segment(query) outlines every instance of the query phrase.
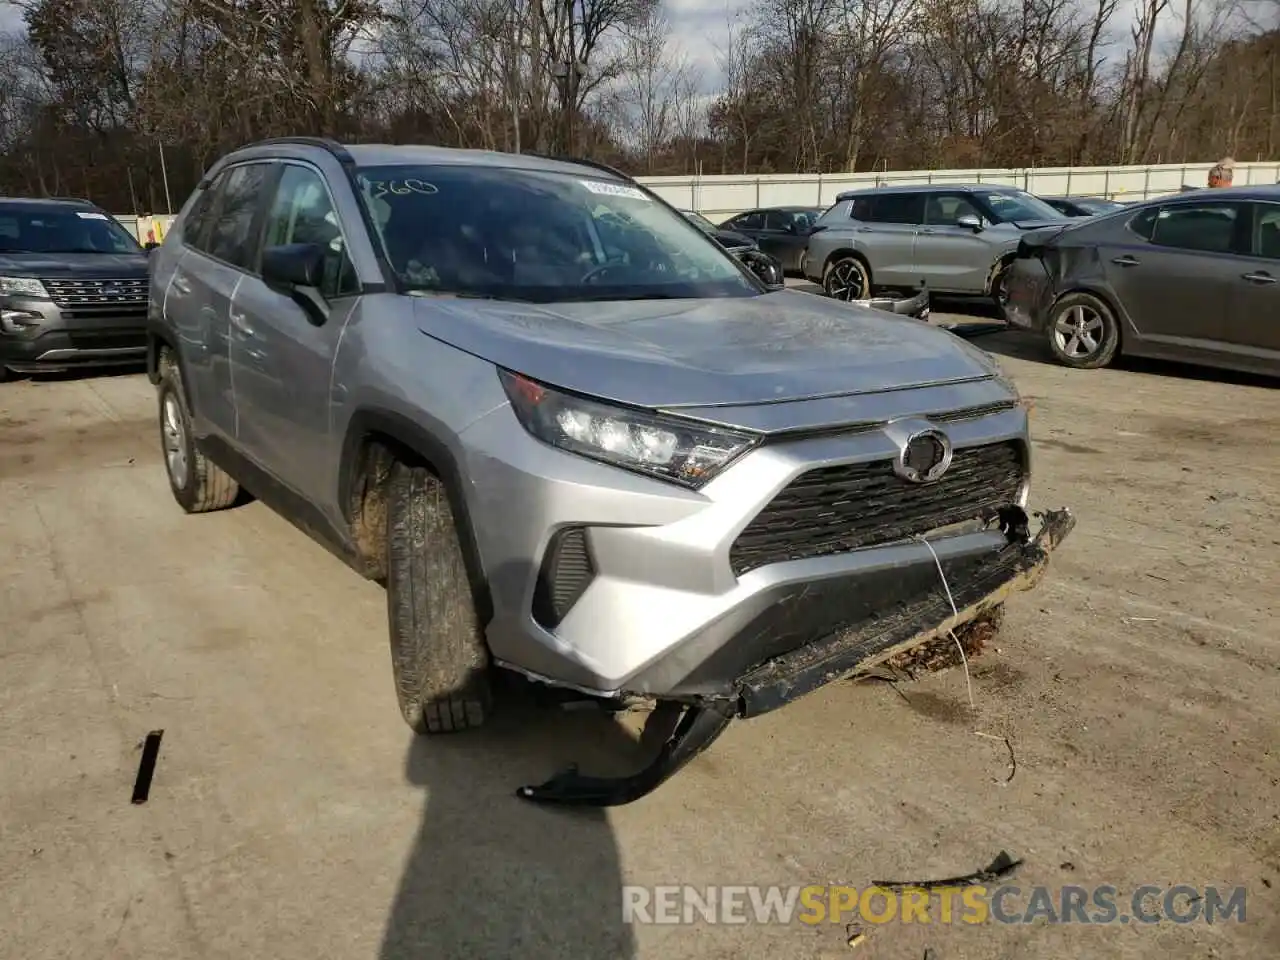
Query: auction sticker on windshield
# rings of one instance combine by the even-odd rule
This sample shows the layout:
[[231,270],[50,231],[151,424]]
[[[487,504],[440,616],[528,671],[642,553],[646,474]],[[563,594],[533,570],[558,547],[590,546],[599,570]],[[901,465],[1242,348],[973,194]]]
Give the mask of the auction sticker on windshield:
[[650,199],[643,191],[627,185],[593,180],[581,180],[580,182],[585,188],[594,193],[600,195],[614,196],[647,201]]
[[83,219],[102,220],[107,220],[108,218],[105,214],[93,212],[81,212],[77,211],[77,216]]

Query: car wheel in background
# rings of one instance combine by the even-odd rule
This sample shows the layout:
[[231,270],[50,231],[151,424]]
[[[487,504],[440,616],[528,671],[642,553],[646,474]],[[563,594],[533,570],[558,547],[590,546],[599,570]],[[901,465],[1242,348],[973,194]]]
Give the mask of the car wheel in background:
[[406,723],[417,733],[449,733],[480,726],[489,716],[491,701],[488,653],[453,513],[444,485],[426,469],[396,464],[388,481],[387,522],[387,595],[392,663],[398,701]]
[[996,312],[997,319],[1007,320],[1007,308],[1009,300],[1008,283],[1008,277],[1009,265],[1002,265],[992,280],[990,293]]
[[178,367],[167,350],[160,359],[160,381],[158,385],[159,421],[163,455],[171,489],[176,500],[187,513],[211,512],[230,506],[240,493],[237,482],[196,448],[191,432],[190,419]]
[[1116,355],[1120,341],[1119,326],[1113,310],[1101,299],[1089,293],[1077,292],[1062,297],[1053,307],[1047,329],[1050,350],[1058,361],[1068,366],[1085,369],[1094,369],[1108,366]]
[[850,255],[839,258],[829,263],[824,271],[822,285],[825,293],[835,299],[847,301],[864,299],[870,296],[872,288],[869,268],[860,257]]

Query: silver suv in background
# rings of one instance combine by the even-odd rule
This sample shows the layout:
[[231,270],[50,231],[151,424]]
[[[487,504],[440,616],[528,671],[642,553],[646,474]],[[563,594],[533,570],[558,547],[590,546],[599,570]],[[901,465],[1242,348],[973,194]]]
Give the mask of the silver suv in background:
[[518,794],[540,802],[622,804],[651,791],[719,735],[734,716],[752,717],[995,611],[1010,592],[1029,588],[1074,520],[1066,510],[1049,514],[1033,537],[1026,512],[1030,476],[1027,410],[990,356],[943,330],[871,309],[766,286],[713,239],[648,190],[610,169],[582,162],[426,147],[359,145],[297,138],[252,144],[218,161],[187,202],[153,259],[150,358],[168,480],[178,504],[193,514],[232,506],[242,485],[387,587],[391,661],[401,713],[416,732],[444,733],[481,725],[492,710],[491,680],[503,670],[607,703],[651,702],[661,750],[633,776],[602,780],[568,772]]
[[1035,196],[1013,187],[976,185],[932,186],[879,187],[844,192],[818,221],[810,235],[802,266],[806,278],[821,284],[829,296],[844,300],[866,299],[877,289],[917,289],[923,281],[932,294],[991,297],[1002,312],[1006,301],[1004,273],[1015,254],[1023,232],[1066,220],[1066,216]]

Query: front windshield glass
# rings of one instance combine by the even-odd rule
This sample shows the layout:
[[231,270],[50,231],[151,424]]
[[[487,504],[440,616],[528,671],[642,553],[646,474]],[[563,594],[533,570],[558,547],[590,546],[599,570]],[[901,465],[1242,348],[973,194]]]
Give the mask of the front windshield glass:
[[719,228],[709,220],[699,213],[692,211],[681,211],[685,217],[705,232],[711,234],[715,234]]
[[0,205],[0,255],[24,253],[57,254],[81,253],[132,254],[141,253],[142,249],[134,238],[116,221],[105,214],[90,210],[43,209],[7,207]]
[[1017,221],[1061,220],[1065,218],[1064,214],[1047,203],[1032,195],[1021,191],[975,191],[977,198],[982,201],[992,213],[996,223],[1001,223]]
[[764,291],[726,251],[685,218],[632,185],[604,179],[587,172],[576,174],[457,164],[365,166],[356,173],[360,189],[391,266],[407,290],[421,294],[433,293],[548,302],[754,296]]
[[1116,201],[1098,198],[1099,199],[1085,199],[1076,201],[1081,208],[1095,215],[1112,212],[1116,210],[1123,209],[1125,205]]

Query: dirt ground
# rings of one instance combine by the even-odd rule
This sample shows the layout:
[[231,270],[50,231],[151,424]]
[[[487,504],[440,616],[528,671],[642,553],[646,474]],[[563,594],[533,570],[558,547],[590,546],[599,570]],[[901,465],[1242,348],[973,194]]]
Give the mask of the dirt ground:
[[[1280,484],[1280,392],[1274,383],[1162,364],[1082,373],[1047,364],[1036,347],[1005,334],[983,339],[1034,402],[1035,506],[1072,506],[1080,520],[1039,589],[1011,602],[1003,632],[971,666],[975,711],[959,668],[904,685],[839,683],[764,718],[735,724],[710,752],[645,801],[609,811],[551,811],[521,804],[512,791],[576,759],[586,766],[624,740],[619,724],[595,716],[512,708],[485,733],[415,744],[394,707],[382,593],[260,504],[189,518],[172,501],[161,464],[153,392],[141,374],[47,378],[0,386],[0,958],[19,960],[56,957],[398,960],[459,957],[706,958],[1026,958],[1275,958],[1280,940]],[[851,951],[845,925],[622,925],[622,885],[845,884],[955,876],[987,865],[1002,849],[1025,861],[1012,882],[1020,887],[1113,884],[1124,900],[1140,884],[1247,887],[1246,922],[1104,926],[883,924]],[[150,802],[128,802],[144,736],[165,730]],[[1011,782],[1004,743],[975,733],[1009,737],[1018,766]]]

